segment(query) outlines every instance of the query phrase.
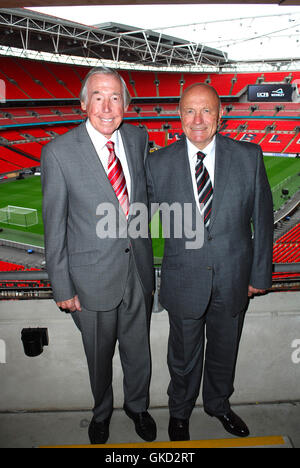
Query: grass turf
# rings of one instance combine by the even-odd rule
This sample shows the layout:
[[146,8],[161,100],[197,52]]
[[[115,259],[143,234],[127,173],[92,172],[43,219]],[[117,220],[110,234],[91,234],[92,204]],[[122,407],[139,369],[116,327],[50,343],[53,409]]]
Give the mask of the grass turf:
[[[27,229],[15,226],[10,226],[0,223],[0,226],[5,230],[0,236],[8,238],[13,237],[22,243],[22,237],[24,237],[23,242],[28,243],[32,240],[33,245],[42,245],[44,232],[42,220],[42,203],[41,182],[40,177],[35,176],[21,180],[10,182],[0,184],[0,208],[10,205],[19,206],[30,208],[37,209],[39,220],[38,224]],[[285,180],[289,177],[300,173],[300,159],[293,158],[271,157],[265,157],[264,159],[269,181],[272,188],[276,187],[279,183]],[[164,240],[160,238],[153,240],[154,257],[159,257],[163,256]],[[32,232],[32,239],[29,237]]]
[[42,218],[42,203],[41,180],[39,176],[35,176],[33,177],[27,178],[10,182],[5,182],[0,185],[0,208],[3,208],[9,205],[34,209],[38,210],[38,217],[39,221],[37,225],[27,228],[0,223],[0,225],[3,229],[7,228],[19,231],[31,232],[35,234],[43,235],[44,233]]
[[271,188],[273,188],[281,182],[293,175],[300,173],[300,158],[271,157],[265,157],[264,160],[267,173]]

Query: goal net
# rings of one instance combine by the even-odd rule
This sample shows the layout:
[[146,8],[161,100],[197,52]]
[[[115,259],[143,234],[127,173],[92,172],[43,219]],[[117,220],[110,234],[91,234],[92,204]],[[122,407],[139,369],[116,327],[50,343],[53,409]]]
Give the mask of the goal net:
[[0,223],[4,223],[6,224],[13,225],[21,227],[29,227],[38,224],[38,214],[36,209],[32,209],[23,207],[19,207],[8,205],[8,206],[0,209]]

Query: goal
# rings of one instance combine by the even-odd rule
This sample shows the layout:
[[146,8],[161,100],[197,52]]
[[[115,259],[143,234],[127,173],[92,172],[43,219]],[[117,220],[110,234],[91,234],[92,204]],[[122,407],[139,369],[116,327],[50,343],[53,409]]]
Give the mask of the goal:
[[23,207],[18,207],[9,205],[5,207],[0,209],[0,223],[3,223],[16,226],[23,227],[27,228],[38,224],[38,214],[36,209],[32,209]]

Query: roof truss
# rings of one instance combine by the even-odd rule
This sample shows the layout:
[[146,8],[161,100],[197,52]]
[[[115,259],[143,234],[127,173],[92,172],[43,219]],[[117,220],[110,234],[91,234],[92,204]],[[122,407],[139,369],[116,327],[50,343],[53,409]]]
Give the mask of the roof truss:
[[220,51],[197,44],[149,31],[122,30],[122,25],[112,25],[108,27],[91,27],[32,12],[16,9],[0,9],[0,40],[2,45],[13,45],[20,48],[24,51],[31,50],[43,50],[50,53],[80,56],[108,60],[115,62],[124,61],[145,65],[152,64],[159,66],[171,66],[208,64],[218,66],[226,62],[226,56]]

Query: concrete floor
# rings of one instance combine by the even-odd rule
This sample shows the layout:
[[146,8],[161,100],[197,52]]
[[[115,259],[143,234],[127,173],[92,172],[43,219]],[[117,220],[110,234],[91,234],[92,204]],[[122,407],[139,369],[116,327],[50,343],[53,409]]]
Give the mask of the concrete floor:
[[[89,444],[88,427],[92,415],[90,409],[92,402],[87,367],[80,335],[67,314],[61,314],[53,301],[32,300],[28,301],[0,301],[0,345],[2,344],[0,399],[0,447],[30,447]],[[273,436],[287,436],[294,446],[300,449],[300,369],[298,344],[300,325],[300,292],[271,294],[253,300],[247,312],[237,367],[235,386],[236,390],[231,400],[233,409],[248,425],[252,437]],[[168,318],[165,312],[153,314],[151,329],[153,371],[150,391],[152,408],[150,411],[158,425],[158,441],[167,442],[169,415],[166,408],[169,377],[166,360],[168,335]],[[195,409],[191,419],[190,430],[192,440],[232,439],[217,419],[208,417],[200,406]],[[49,332],[50,342],[41,355],[34,358],[25,356],[20,337],[23,327],[46,327]],[[120,410],[115,410],[112,417],[109,444],[142,443],[135,432],[133,422]],[[114,388],[115,406],[121,408],[123,403],[123,374],[117,351],[114,361]],[[290,402],[277,404],[278,400]]]
[[[91,412],[87,411],[61,412],[30,412],[0,413],[0,448],[30,448],[44,446],[77,445],[85,445],[90,443],[87,434],[89,422],[91,418]],[[300,448],[300,402],[288,402],[290,403],[268,404],[234,405],[233,409],[248,425],[251,437],[276,436],[287,436],[290,442],[289,447]],[[191,440],[228,439],[233,437],[225,431],[218,420],[210,417],[204,413],[202,408],[198,407],[194,410],[190,423]],[[109,444],[132,443],[141,443],[142,441],[135,433],[134,426],[122,410],[115,410],[111,422]],[[155,418],[158,428],[158,436],[157,441],[168,441],[168,430],[169,414],[166,408],[150,409],[151,415]]]

